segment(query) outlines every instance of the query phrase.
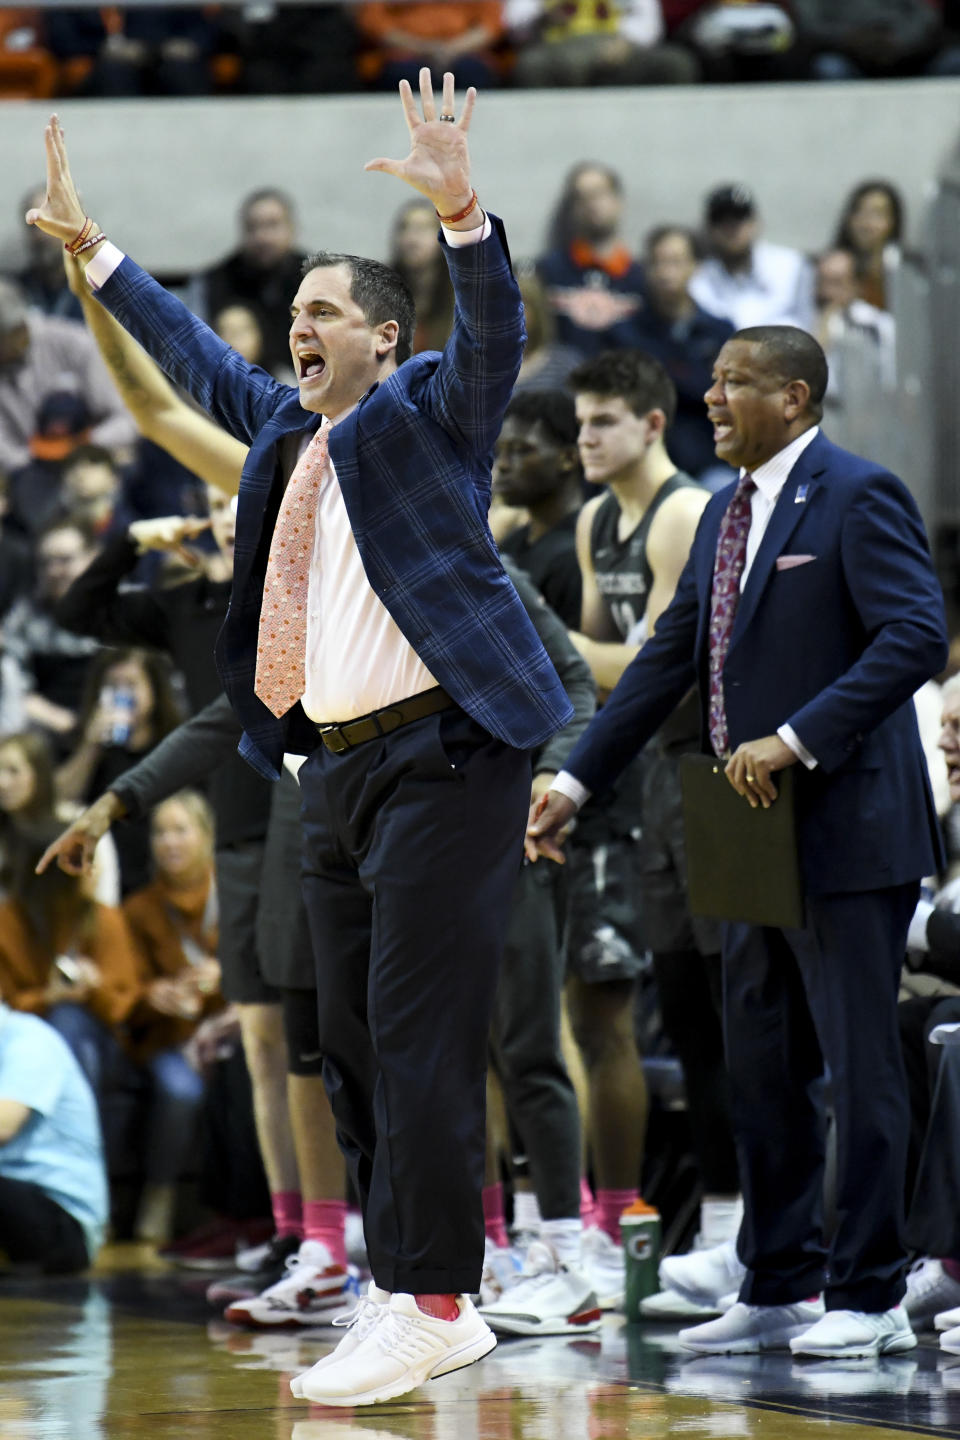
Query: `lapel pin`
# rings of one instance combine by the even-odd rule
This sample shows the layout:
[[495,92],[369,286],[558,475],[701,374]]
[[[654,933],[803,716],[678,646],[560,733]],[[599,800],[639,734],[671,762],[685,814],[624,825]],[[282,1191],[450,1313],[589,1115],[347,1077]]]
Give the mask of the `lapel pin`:
[[794,501],[795,504],[801,504],[805,502],[808,494],[808,484],[803,484],[798,487]]

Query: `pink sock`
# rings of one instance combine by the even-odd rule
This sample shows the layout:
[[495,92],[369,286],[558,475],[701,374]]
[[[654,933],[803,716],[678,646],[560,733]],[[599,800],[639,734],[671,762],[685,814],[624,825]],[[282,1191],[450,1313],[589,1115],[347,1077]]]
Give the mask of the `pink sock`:
[[276,1234],[281,1237],[293,1236],[299,1238],[303,1238],[303,1219],[301,1194],[297,1191],[272,1192],[271,1202]]
[[952,1259],[942,1259],[941,1263],[944,1271],[949,1277],[955,1281],[960,1282],[960,1261]]
[[335,1265],[346,1267],[345,1225],[347,1206],[345,1201],[332,1200],[304,1201],[304,1239],[318,1241],[327,1247]]
[[487,1238],[498,1247],[505,1248],[510,1244],[506,1226],[504,1202],[504,1188],[502,1182],[486,1186],[482,1189],[482,1201],[485,1231]]
[[595,1203],[594,1196],[586,1178],[582,1177],[580,1183],[580,1217],[585,1230],[596,1224]]
[[448,1294],[415,1294],[414,1299],[421,1312],[434,1318],[446,1321],[455,1321],[459,1316],[460,1310],[454,1293]]
[[637,1189],[598,1189],[596,1193],[595,1216],[595,1224],[609,1235],[618,1245],[621,1241],[620,1220],[621,1212],[638,1199],[639,1193]]

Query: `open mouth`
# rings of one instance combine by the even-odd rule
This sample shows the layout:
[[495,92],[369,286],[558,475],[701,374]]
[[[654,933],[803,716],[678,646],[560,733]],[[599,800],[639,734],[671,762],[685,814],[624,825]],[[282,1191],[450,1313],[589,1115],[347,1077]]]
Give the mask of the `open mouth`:
[[731,436],[733,432],[733,425],[723,422],[713,421],[713,431],[715,444],[722,442]]
[[317,379],[325,370],[325,359],[316,352],[305,350],[298,353],[299,371],[300,381]]

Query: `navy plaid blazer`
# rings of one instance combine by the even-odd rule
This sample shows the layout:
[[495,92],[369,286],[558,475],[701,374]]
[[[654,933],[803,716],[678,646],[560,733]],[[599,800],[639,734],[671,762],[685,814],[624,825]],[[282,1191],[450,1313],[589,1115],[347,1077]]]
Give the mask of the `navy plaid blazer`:
[[[443,247],[457,297],[452,335],[444,351],[415,355],[365,395],[357,408],[331,431],[329,449],[369,583],[423,662],[456,702],[490,733],[517,749],[535,749],[573,716],[569,699],[502,564],[487,524],[493,448],[521,361],[524,338],[522,308],[502,225],[492,216],[493,234],[470,247]],[[250,446],[239,492],[232,601],[215,649],[220,675],[244,730],[239,752],[264,776],[279,778],[284,750],[306,753],[318,744],[317,732],[298,705],[278,721],[254,694],[259,613],[269,547],[284,487],[303,434],[317,430],[322,417],[301,408],[298,391],[249,364],[127,257],[96,295],[174,380],[185,388],[223,428]]]

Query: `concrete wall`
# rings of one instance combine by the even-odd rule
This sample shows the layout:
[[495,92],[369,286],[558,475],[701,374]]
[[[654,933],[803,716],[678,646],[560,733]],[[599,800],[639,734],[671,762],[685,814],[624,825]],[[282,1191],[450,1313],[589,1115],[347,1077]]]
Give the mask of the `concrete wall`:
[[[917,229],[927,188],[955,142],[960,125],[960,81],[940,80],[871,84],[484,94],[478,104],[472,135],[476,184],[483,201],[505,218],[515,256],[529,256],[539,250],[546,220],[567,167],[579,158],[603,158],[621,170],[627,183],[630,237],[663,220],[697,221],[704,191],[725,180],[742,179],[758,191],[769,236],[815,250],[831,235],[842,198],[850,186],[867,175],[886,175],[902,188]],[[75,176],[89,208],[117,242],[150,268],[168,270],[201,268],[232,247],[237,203],[254,187],[278,183],[298,200],[303,244],[384,255],[392,214],[410,192],[391,177],[363,174],[363,161],[380,154],[405,155],[406,130],[395,97],[357,96],[313,99],[68,103],[61,106]],[[17,207],[21,194],[42,175],[45,104],[6,102],[2,107],[0,161],[3,189],[0,243],[7,254],[18,245]]]

